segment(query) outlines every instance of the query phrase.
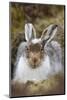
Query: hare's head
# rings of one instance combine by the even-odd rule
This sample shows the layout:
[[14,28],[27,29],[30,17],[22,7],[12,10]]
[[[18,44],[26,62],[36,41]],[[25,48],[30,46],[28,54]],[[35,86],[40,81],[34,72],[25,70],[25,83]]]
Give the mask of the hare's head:
[[41,43],[35,43],[31,42],[29,45],[28,47],[27,45],[26,51],[29,64],[34,68],[38,66],[40,64],[44,57],[44,49]]
[[[44,58],[44,56],[45,58],[47,54],[45,50],[45,46],[52,40],[55,34],[57,29],[57,25],[51,25],[45,29],[42,33],[41,38],[36,38],[34,33],[33,35],[31,31],[30,35],[28,32],[29,32],[28,29],[24,31],[27,33],[25,33],[25,37],[28,43],[27,47],[26,48],[26,54],[28,61],[32,68],[35,68],[39,66],[42,62]],[[33,28],[32,27],[32,29],[33,29]],[[45,36],[45,34],[46,34],[46,35]]]

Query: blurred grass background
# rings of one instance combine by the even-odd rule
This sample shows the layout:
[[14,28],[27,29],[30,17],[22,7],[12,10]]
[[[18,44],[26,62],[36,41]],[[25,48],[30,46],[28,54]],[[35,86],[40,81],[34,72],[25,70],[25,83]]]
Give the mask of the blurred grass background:
[[24,34],[24,26],[26,22],[31,22],[34,26],[36,30],[38,38],[39,37],[40,37],[42,32],[44,29],[45,28],[49,25],[53,23],[53,24],[57,24],[61,26],[63,29],[60,28],[60,30],[58,30],[58,33],[56,37],[57,41],[59,41],[61,45],[62,49],[63,54],[62,52],[63,58],[64,56],[64,6],[58,5],[44,5],[44,4],[42,5],[38,4],[40,5],[36,4],[28,4],[13,2],[11,3],[10,4],[10,26],[11,42],[11,70],[13,74],[13,71],[14,65],[16,58],[17,49],[21,41],[25,41]]

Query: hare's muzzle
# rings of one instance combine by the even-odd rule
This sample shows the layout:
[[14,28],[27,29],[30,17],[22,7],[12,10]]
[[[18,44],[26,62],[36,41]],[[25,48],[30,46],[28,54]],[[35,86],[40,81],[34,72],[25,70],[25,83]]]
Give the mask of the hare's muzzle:
[[29,62],[33,65],[31,66],[34,67],[34,68],[38,66],[40,63],[40,58],[39,58],[36,56],[35,56],[31,58],[31,62]]
[[40,58],[40,54],[35,52],[30,52],[29,55],[28,61],[31,66],[31,67],[35,68],[36,67],[40,64],[41,59]]
[[34,57],[33,60],[34,64],[36,64],[38,60],[38,59]]

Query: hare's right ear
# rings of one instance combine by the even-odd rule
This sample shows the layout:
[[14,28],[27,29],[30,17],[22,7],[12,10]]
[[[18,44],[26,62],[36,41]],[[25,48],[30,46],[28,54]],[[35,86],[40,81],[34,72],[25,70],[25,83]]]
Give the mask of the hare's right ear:
[[43,42],[43,46],[48,44],[54,37],[57,31],[58,25],[52,24],[53,25],[49,25],[42,33],[41,40]]
[[30,23],[26,23],[25,26],[25,38],[27,42],[28,40],[28,42],[32,40],[34,38],[36,38],[36,32],[34,26]]

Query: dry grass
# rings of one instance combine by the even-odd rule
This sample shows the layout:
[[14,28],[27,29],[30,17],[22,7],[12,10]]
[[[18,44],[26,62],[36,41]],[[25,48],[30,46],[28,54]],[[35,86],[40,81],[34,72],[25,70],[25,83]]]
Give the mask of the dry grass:
[[12,85],[11,90],[11,95],[12,97],[19,96],[29,96],[42,95],[51,95],[60,94],[64,94],[64,75],[62,74],[58,74],[56,75],[51,77],[46,80],[36,83],[29,81],[25,84],[20,83],[16,82],[14,83],[13,81]]

